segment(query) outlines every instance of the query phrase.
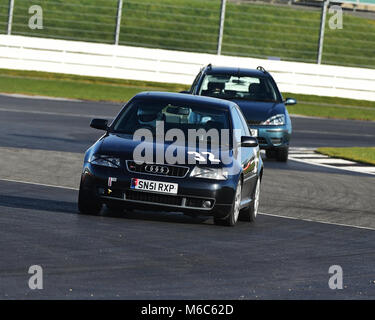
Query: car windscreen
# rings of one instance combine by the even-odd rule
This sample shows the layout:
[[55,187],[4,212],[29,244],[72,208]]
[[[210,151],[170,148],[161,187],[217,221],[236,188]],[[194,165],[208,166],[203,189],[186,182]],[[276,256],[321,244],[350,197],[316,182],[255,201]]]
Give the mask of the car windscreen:
[[276,102],[279,100],[277,91],[270,79],[265,77],[229,75],[218,75],[206,75],[199,90],[199,95],[213,97],[230,100],[233,99],[241,99],[253,101]]
[[116,133],[121,133],[133,135],[136,130],[141,129],[148,129],[155,135],[157,121],[163,121],[165,132],[171,129],[178,129],[182,130],[187,138],[189,129],[204,129],[207,131],[212,128],[219,130],[224,129],[230,129],[229,111],[225,109],[212,107],[203,105],[196,105],[170,101],[168,102],[148,99],[146,100],[135,100],[129,103],[120,114],[112,126],[112,131]]

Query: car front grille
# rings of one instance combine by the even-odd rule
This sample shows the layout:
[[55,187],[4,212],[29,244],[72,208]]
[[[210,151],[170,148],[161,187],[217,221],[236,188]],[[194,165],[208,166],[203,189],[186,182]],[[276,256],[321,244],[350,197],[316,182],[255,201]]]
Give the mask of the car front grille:
[[282,138],[271,138],[271,140],[272,144],[276,145],[277,144],[281,144],[282,142]]
[[[212,199],[207,199],[192,197],[188,197],[172,195],[159,194],[141,191],[127,190],[125,194],[125,200],[129,200],[137,202],[152,203],[158,204],[169,205],[184,208],[194,208],[198,209],[207,210],[211,209],[214,205],[215,201]],[[203,205],[205,201],[210,201],[210,207],[204,207]]]
[[196,207],[198,208],[203,206],[204,199],[196,198],[188,198],[186,202],[186,206],[191,207]]
[[172,205],[180,206],[182,203],[182,197],[180,196],[176,196],[159,194],[143,192],[134,191],[128,190],[126,193],[126,199],[128,200],[132,200],[144,202],[158,203]]
[[188,167],[173,165],[157,164],[148,164],[146,163],[142,164],[138,164],[134,161],[127,161],[127,168],[129,172],[148,174],[162,176],[175,177],[182,178],[186,176],[189,170]]
[[256,120],[247,120],[247,123],[249,126],[254,125],[258,125],[262,123],[262,121]]
[[263,137],[257,137],[258,142],[260,145],[264,145],[267,144],[267,140]]

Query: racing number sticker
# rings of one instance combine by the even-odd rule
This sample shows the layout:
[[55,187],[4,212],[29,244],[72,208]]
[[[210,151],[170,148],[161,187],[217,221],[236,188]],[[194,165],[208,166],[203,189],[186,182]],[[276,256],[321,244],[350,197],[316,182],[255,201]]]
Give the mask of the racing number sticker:
[[215,158],[215,155],[210,152],[201,152],[201,153],[193,151],[188,151],[188,154],[193,155],[195,160],[201,162],[208,160],[204,157],[204,155],[207,155],[207,157],[210,162],[216,163],[220,163],[220,160]]

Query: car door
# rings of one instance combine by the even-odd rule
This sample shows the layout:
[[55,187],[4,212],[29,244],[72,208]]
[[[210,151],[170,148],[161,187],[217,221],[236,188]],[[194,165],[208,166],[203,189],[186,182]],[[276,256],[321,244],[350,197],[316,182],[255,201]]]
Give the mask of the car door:
[[[257,148],[243,147],[241,150],[241,167],[242,165],[244,179],[243,180],[242,195],[242,199],[251,197],[254,188],[257,180],[257,176],[258,156]],[[241,136],[251,136],[251,134],[244,117],[240,109],[236,105],[233,110],[235,121],[239,124],[235,125],[241,130]]]

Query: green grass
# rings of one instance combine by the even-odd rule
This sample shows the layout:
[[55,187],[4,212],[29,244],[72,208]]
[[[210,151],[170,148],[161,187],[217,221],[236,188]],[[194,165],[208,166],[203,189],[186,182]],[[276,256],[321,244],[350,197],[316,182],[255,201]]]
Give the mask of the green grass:
[[329,148],[323,147],[325,148],[318,148],[316,152],[323,154],[333,157],[351,160],[368,164],[375,165],[375,147],[367,147],[333,148]]
[[298,105],[288,106],[288,111],[292,114],[320,117],[328,118],[343,119],[360,120],[375,121],[375,101],[357,100],[334,97],[326,97],[310,95],[305,95],[289,93],[283,93],[283,97],[293,97],[297,99]]
[[375,121],[375,110],[363,110],[351,108],[336,107],[311,105],[305,104],[293,106],[288,107],[288,111],[292,114],[319,117],[337,119],[360,120]]
[[[125,102],[139,92],[144,91],[168,91],[177,92],[189,89],[187,85],[115,79],[59,74],[42,72],[0,69],[0,92],[7,93],[17,93],[33,95],[41,95],[55,97],[61,97],[86,100],[101,101]],[[326,97],[288,93],[283,92],[283,97],[293,97],[297,99],[298,104],[294,106],[288,106],[288,110],[292,114],[333,118],[365,120],[370,120],[375,121],[375,102],[330,97]]]
[[[227,2],[222,54],[256,57],[279,57],[284,60],[316,62],[320,17],[320,10],[302,7],[277,6],[266,4],[251,4]],[[126,0],[124,3],[120,39],[120,44],[212,53],[216,52],[221,0],[146,0],[142,1]],[[117,0],[17,0],[15,4],[13,34],[113,43],[116,22]],[[354,16],[349,13],[344,13],[343,30],[331,30],[328,26],[329,15],[327,21],[323,57],[323,63],[331,64],[365,66],[375,69],[375,20]],[[31,30],[28,26],[29,15],[28,10],[32,4],[42,5],[43,11],[44,30]],[[0,33],[5,33],[9,0],[0,0]]]
[[159,83],[142,81],[124,80],[111,79],[107,78],[90,77],[70,75],[40,72],[28,71],[10,70],[0,69],[0,92],[7,93],[19,93],[24,94],[39,95],[98,101],[108,101],[123,102],[128,100],[140,91],[171,91],[178,92],[189,88],[186,86],[177,84]]

